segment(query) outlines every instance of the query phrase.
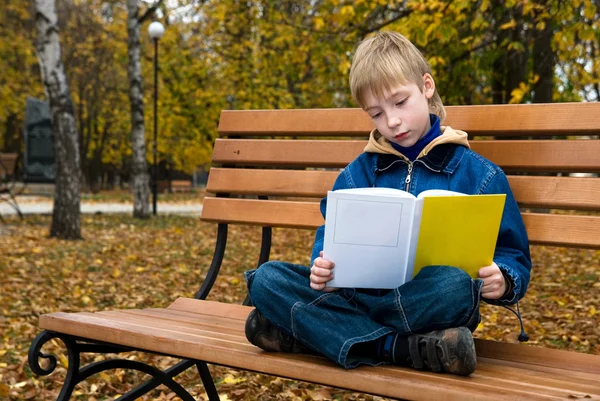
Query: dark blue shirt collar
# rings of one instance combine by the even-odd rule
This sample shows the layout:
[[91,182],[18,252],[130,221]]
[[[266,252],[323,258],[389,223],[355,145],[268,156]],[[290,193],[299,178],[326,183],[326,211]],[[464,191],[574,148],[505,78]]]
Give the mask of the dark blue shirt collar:
[[434,139],[441,135],[440,126],[440,120],[438,116],[430,113],[430,121],[431,127],[427,133],[416,142],[413,146],[407,147],[403,147],[395,143],[391,143],[394,149],[406,156],[410,161],[414,161],[425,147]]

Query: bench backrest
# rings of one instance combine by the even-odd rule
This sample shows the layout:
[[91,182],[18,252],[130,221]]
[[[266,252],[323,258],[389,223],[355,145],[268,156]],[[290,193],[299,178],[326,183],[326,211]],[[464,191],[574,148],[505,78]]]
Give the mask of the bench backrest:
[[[206,192],[218,195],[205,197],[202,214],[202,220],[214,222],[314,229],[324,223],[317,203],[331,188],[340,170],[362,152],[373,123],[361,109],[314,109],[310,110],[264,110],[222,111],[219,127],[220,138],[216,140]],[[522,210],[531,244],[600,248],[600,138],[600,103],[563,103],[556,104],[457,106],[447,107],[447,117],[443,124],[468,132],[472,149],[499,165],[508,175],[511,187]]]
[[15,171],[17,157],[17,153],[0,153],[0,179],[13,175]]

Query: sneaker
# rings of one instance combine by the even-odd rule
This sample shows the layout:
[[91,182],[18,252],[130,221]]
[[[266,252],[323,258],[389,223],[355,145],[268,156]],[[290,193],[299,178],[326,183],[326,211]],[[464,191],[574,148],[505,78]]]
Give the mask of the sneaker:
[[308,353],[312,354],[316,353],[306,347],[293,337],[284,333],[272,324],[256,309],[249,313],[245,326],[245,333],[249,342],[258,347],[266,351],[300,353]]
[[414,368],[422,370],[427,369],[436,372],[445,372],[463,376],[467,376],[474,372],[476,365],[476,354],[474,342],[470,330],[464,327],[435,331],[423,334],[415,334],[408,337],[410,359]]

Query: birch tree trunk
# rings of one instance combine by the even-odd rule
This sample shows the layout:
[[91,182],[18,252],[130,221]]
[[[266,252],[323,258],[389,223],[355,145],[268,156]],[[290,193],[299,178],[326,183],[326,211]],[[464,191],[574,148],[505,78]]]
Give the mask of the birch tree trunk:
[[128,51],[129,61],[128,65],[129,91],[131,118],[131,134],[132,154],[133,158],[131,183],[134,196],[134,205],[133,216],[139,218],[148,218],[150,214],[149,200],[150,188],[148,167],[146,159],[146,147],[144,117],[144,111],[140,57],[140,21],[138,15],[138,5],[137,0],[127,0],[128,18],[127,22],[128,38]]
[[61,48],[59,40],[59,31],[55,0],[35,0],[35,18],[38,36],[36,43],[36,49],[43,81],[51,109],[57,172],[54,199],[53,215],[50,232],[50,236],[65,239],[81,239],[80,222],[80,200],[81,178],[78,136],[73,104],[61,59]]

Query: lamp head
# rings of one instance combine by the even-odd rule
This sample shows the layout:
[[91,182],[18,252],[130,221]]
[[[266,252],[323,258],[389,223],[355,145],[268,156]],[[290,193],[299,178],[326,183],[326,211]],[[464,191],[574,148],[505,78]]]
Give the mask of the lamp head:
[[154,21],[149,25],[148,29],[148,33],[151,39],[155,39],[156,40],[160,39],[164,35],[165,29],[163,25],[159,22],[158,21]]

